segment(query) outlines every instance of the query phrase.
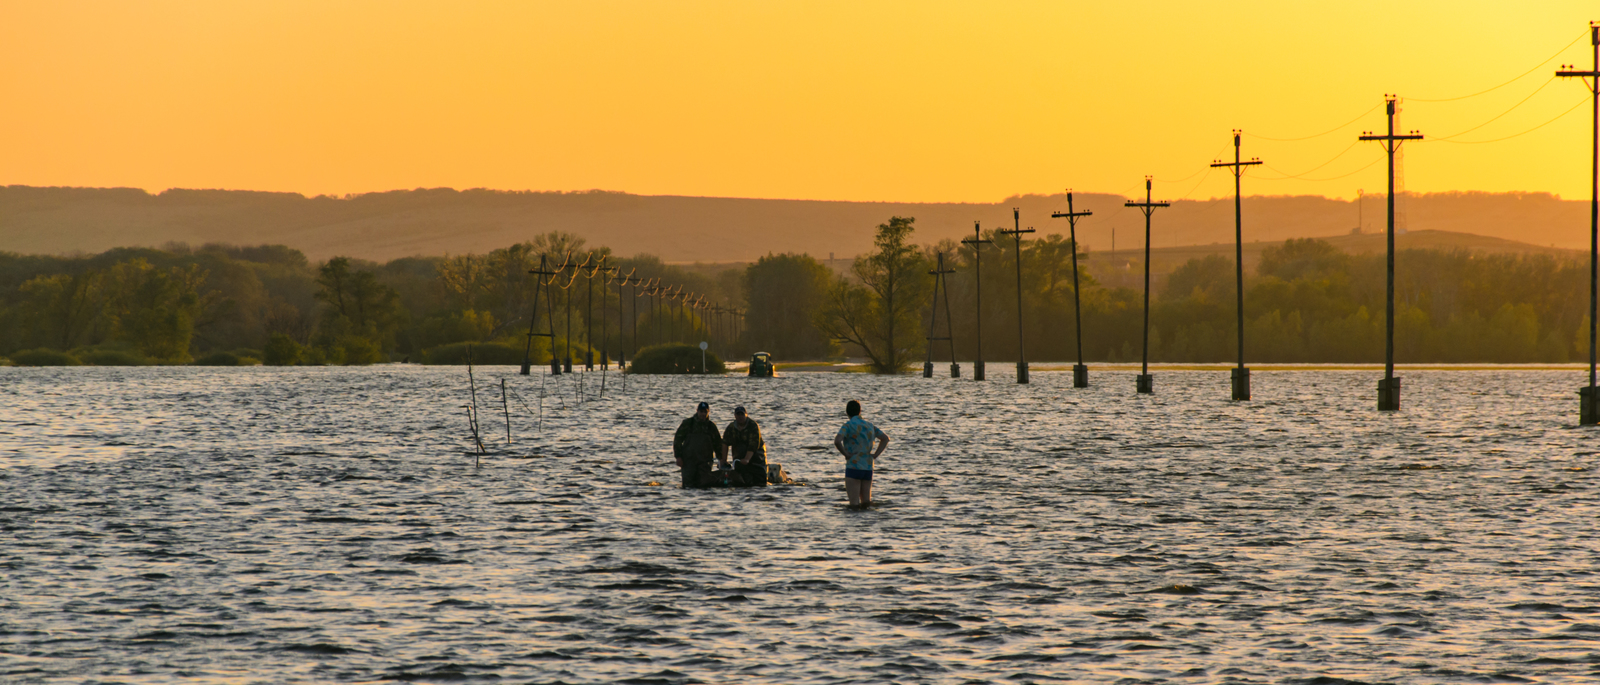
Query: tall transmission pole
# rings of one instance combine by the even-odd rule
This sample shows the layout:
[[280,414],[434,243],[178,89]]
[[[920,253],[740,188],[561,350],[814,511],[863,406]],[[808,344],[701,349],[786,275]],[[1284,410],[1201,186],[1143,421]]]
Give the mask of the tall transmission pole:
[[1149,327],[1150,258],[1151,248],[1151,217],[1155,209],[1169,207],[1171,203],[1164,201],[1155,203],[1151,199],[1152,177],[1146,176],[1147,197],[1145,202],[1127,201],[1124,206],[1139,208],[1145,218],[1144,295],[1143,347],[1141,373],[1136,380],[1136,393],[1153,394],[1153,376],[1148,372]]
[[981,280],[981,256],[982,246],[986,244],[992,244],[992,240],[982,239],[980,223],[975,221],[974,227],[975,237],[969,240],[965,239],[960,242],[967,244],[972,244],[974,249],[976,321],[976,350],[974,366],[974,380],[981,381],[985,380],[985,366],[982,349],[982,332],[983,328],[982,317]]
[[1580,425],[1594,425],[1600,422],[1600,395],[1596,385],[1597,340],[1596,335],[1597,302],[1600,298],[1600,22],[1591,22],[1591,42],[1594,47],[1594,69],[1587,71],[1571,70],[1572,65],[1555,73],[1559,77],[1575,77],[1585,79],[1585,83],[1591,92],[1594,105],[1594,127],[1591,147],[1592,165],[1591,196],[1591,278],[1589,320],[1590,345],[1588,386],[1580,390]]
[[1073,368],[1073,381],[1075,389],[1088,387],[1088,369],[1084,363],[1082,349],[1081,305],[1079,294],[1079,274],[1078,261],[1079,247],[1076,239],[1075,228],[1078,218],[1094,214],[1089,210],[1079,212],[1073,211],[1073,194],[1069,188],[1067,192],[1068,213],[1052,213],[1052,218],[1069,218],[1069,235],[1071,243],[1073,271],[1075,327],[1076,336],[1077,362]]
[[1235,177],[1236,253],[1236,276],[1238,347],[1238,367],[1232,371],[1232,401],[1247,401],[1251,399],[1249,371],[1245,364],[1244,342],[1245,338],[1245,324],[1242,255],[1242,210],[1241,179],[1246,167],[1263,164],[1257,157],[1245,162],[1241,159],[1240,130],[1233,130],[1233,139],[1236,159],[1232,162],[1214,161],[1211,167],[1228,167]]
[[1015,239],[1016,253],[1018,337],[1017,384],[1028,384],[1030,380],[1025,354],[1023,336],[1024,332],[1023,321],[1024,315],[1022,297],[1021,266],[1022,257],[1021,248],[1021,234],[1035,232],[1034,228],[1020,229],[1020,213],[1018,208],[1013,208],[1014,228],[1010,230],[1001,229],[999,233],[1013,235]]
[[[551,341],[551,348],[552,360],[554,359],[553,326],[553,311],[549,305],[547,295],[547,313],[551,328],[548,333],[541,334],[534,331],[537,319],[539,295],[544,291],[543,276],[554,276],[556,272],[549,271],[546,256],[542,255],[539,269],[527,271],[534,276],[536,286],[533,299],[524,357],[520,371],[521,375],[531,375],[531,349],[534,337],[547,336]],[[553,372],[559,373],[558,368],[553,366]]]
[[1386,95],[1387,135],[1379,135],[1366,132],[1357,138],[1362,141],[1379,141],[1387,153],[1388,162],[1387,211],[1387,271],[1385,377],[1379,382],[1378,407],[1379,411],[1396,411],[1400,409],[1401,381],[1394,374],[1394,319],[1395,309],[1394,286],[1395,233],[1394,158],[1403,141],[1423,139],[1422,135],[1414,130],[1407,134],[1397,135],[1394,130],[1397,109],[1395,96]]

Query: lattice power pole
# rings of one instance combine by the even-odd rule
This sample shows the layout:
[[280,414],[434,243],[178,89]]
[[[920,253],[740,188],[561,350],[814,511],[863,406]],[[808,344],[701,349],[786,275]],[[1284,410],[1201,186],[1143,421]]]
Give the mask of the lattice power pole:
[[1263,164],[1258,158],[1253,158],[1249,161],[1242,161],[1240,145],[1241,131],[1233,130],[1235,153],[1235,159],[1232,163],[1216,161],[1210,167],[1228,167],[1235,177],[1236,253],[1236,278],[1238,345],[1238,367],[1232,371],[1232,401],[1247,401],[1251,399],[1249,371],[1245,364],[1244,348],[1245,328],[1242,252],[1242,216],[1241,179],[1246,167]]
[[1024,317],[1022,297],[1021,266],[1022,257],[1021,250],[1021,234],[1035,232],[1034,228],[1020,229],[1020,213],[1018,208],[1013,208],[1014,228],[1010,230],[1002,229],[998,233],[1013,235],[1015,239],[1016,251],[1018,335],[1017,383],[1027,385],[1030,381],[1028,367],[1025,356],[1023,335],[1024,331],[1023,322]]
[[1159,202],[1151,202],[1152,177],[1146,176],[1147,198],[1145,202],[1127,201],[1125,207],[1138,207],[1145,216],[1144,281],[1144,306],[1143,345],[1141,373],[1136,380],[1136,393],[1153,394],[1153,377],[1148,370],[1149,330],[1149,316],[1151,232],[1151,216],[1156,208],[1170,207],[1170,203],[1165,201]]
[[1416,131],[1400,135],[1395,134],[1394,128],[1397,111],[1395,96],[1386,95],[1386,106],[1388,130],[1387,135],[1377,135],[1365,131],[1358,139],[1362,141],[1379,141],[1387,152],[1388,163],[1387,230],[1387,275],[1385,377],[1380,381],[1378,395],[1378,410],[1383,411],[1396,411],[1400,409],[1401,381],[1394,374],[1394,315],[1395,311],[1394,284],[1395,235],[1394,156],[1403,141],[1423,139],[1422,135]]
[[1596,335],[1597,302],[1600,298],[1600,23],[1591,22],[1591,41],[1594,48],[1594,69],[1587,71],[1573,70],[1569,64],[1555,74],[1559,77],[1575,77],[1584,79],[1591,93],[1594,104],[1594,127],[1591,147],[1592,165],[1591,196],[1591,278],[1589,320],[1590,345],[1589,366],[1589,385],[1580,390],[1580,425],[1594,425],[1600,422],[1600,395],[1596,385],[1597,340]]
[[[953,344],[953,321],[950,315],[948,286],[945,281],[945,274],[955,273],[954,269],[946,269],[942,251],[937,256],[937,268],[927,273],[934,276],[934,289],[931,307],[931,319],[927,339],[928,343],[927,358],[924,365],[923,376],[930,379],[933,375],[933,349],[935,341],[944,340],[949,344],[951,364],[951,378],[960,378],[959,365],[956,360]],[[939,296],[942,288],[944,295],[944,308],[946,313],[947,327],[946,336],[936,337],[939,305]]]
[[[527,273],[535,276],[536,287],[533,299],[524,357],[520,371],[521,375],[531,375],[531,348],[534,337],[545,336],[550,339],[552,359],[554,361],[553,327],[553,309],[550,305],[548,294],[546,293],[547,304],[546,308],[550,326],[549,333],[536,333],[535,328],[537,317],[539,295],[544,292],[544,276],[554,276],[556,272],[549,271],[546,256],[541,254],[541,262],[538,270],[531,270]],[[555,366],[553,361],[552,373],[559,373],[559,367]]]
[[975,296],[976,310],[976,352],[974,366],[974,380],[981,381],[985,380],[985,363],[983,359],[982,345],[981,341],[983,328],[982,317],[981,282],[981,254],[982,246],[986,244],[992,244],[992,240],[982,239],[980,223],[975,221],[974,227],[975,237],[969,240],[963,239],[961,243],[973,245],[974,252],[975,282],[976,292]]
[[1073,210],[1073,194],[1069,188],[1067,192],[1068,213],[1052,213],[1052,218],[1068,218],[1072,253],[1074,293],[1074,303],[1077,361],[1073,368],[1073,381],[1075,389],[1088,387],[1088,369],[1084,363],[1082,349],[1081,311],[1079,292],[1079,274],[1078,261],[1079,247],[1076,239],[1075,228],[1078,218],[1093,215],[1092,211],[1077,212]]

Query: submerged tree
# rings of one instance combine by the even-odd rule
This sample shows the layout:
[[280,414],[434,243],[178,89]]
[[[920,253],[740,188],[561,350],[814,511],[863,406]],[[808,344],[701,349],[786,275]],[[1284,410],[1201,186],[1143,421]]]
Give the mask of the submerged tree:
[[925,257],[910,241],[914,217],[892,217],[889,223],[877,226],[874,252],[857,257],[852,269],[859,284],[842,277],[836,280],[816,318],[816,325],[833,340],[858,346],[871,361],[872,371],[884,374],[901,373],[920,355],[924,344],[921,314],[930,294],[931,282],[926,273],[929,267]]

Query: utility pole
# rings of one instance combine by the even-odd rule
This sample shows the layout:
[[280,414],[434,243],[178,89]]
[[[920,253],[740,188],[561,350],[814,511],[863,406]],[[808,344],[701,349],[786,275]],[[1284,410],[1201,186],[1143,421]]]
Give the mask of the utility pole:
[[976,307],[976,357],[974,365],[974,380],[981,381],[985,380],[985,364],[983,357],[981,340],[983,327],[982,318],[981,279],[981,252],[983,244],[990,244],[994,241],[982,239],[980,223],[975,221],[974,227],[975,237],[969,240],[965,239],[961,243],[973,245],[974,253],[975,281],[976,293],[975,297]]
[[1127,201],[1125,207],[1138,207],[1145,216],[1144,295],[1144,315],[1142,370],[1136,381],[1136,393],[1153,394],[1153,377],[1148,370],[1149,328],[1150,256],[1151,248],[1151,216],[1156,208],[1170,207],[1170,203],[1165,201],[1159,202],[1151,202],[1152,177],[1146,176],[1147,198],[1145,202]]
[[1236,278],[1238,345],[1238,367],[1232,371],[1232,401],[1247,401],[1251,399],[1249,371],[1245,364],[1244,348],[1245,330],[1242,255],[1242,214],[1241,179],[1246,167],[1263,164],[1258,158],[1253,158],[1249,161],[1242,161],[1240,145],[1241,134],[1240,130],[1233,130],[1235,161],[1230,163],[1215,160],[1211,167],[1228,167],[1235,177],[1236,251]]
[[1591,199],[1591,278],[1589,320],[1590,345],[1588,386],[1580,390],[1580,425],[1594,425],[1600,422],[1600,395],[1596,385],[1597,342],[1596,337],[1597,299],[1600,299],[1600,22],[1591,22],[1591,42],[1594,47],[1594,69],[1587,71],[1571,70],[1572,64],[1555,74],[1559,77],[1572,77],[1583,78],[1592,95],[1594,112],[1593,137],[1591,146],[1592,166]]
[[[607,266],[608,257],[603,257],[600,264],[595,271],[595,275],[603,273],[601,295],[602,314],[601,318],[602,338],[601,360],[602,368],[609,368],[609,357],[608,342],[609,338],[608,315],[608,300],[607,282],[612,274],[619,271],[618,267]],[[590,369],[593,368],[592,350],[591,348]],[[619,301],[620,299],[620,287],[619,289]],[[592,316],[592,304],[590,311]]]
[[[949,342],[951,365],[951,378],[960,378],[959,366],[956,360],[953,344],[953,321],[950,316],[948,287],[945,283],[944,275],[956,272],[952,269],[945,269],[943,252],[937,252],[937,268],[927,273],[934,276],[934,290],[931,307],[931,319],[926,340],[928,341],[927,358],[924,365],[923,374],[926,379],[933,376],[932,350],[935,341],[942,340]],[[936,337],[937,317],[941,285],[945,295],[944,304],[947,322],[947,334],[943,337]]]
[[1073,381],[1075,389],[1088,387],[1088,370],[1083,360],[1082,345],[1081,314],[1079,291],[1078,244],[1076,240],[1075,228],[1078,218],[1093,215],[1092,211],[1077,212],[1073,210],[1073,192],[1068,188],[1067,193],[1068,213],[1052,213],[1052,218],[1068,218],[1072,253],[1074,293],[1074,303],[1077,361],[1073,368]]
[[582,265],[572,262],[572,253],[568,252],[565,262],[557,268],[558,273],[572,267],[574,273],[568,284],[562,288],[565,308],[564,349],[564,357],[563,372],[572,373],[572,327],[571,323],[572,311],[572,295],[570,290]]
[[635,269],[630,272],[631,283],[628,283],[630,290],[630,303],[631,315],[630,319],[631,339],[631,352],[636,356],[639,348],[637,331],[638,317],[637,306],[638,308],[639,286],[643,283],[640,279],[632,277],[632,273],[637,271]]
[[549,304],[547,294],[547,312],[551,327],[549,332],[543,334],[535,333],[535,328],[537,317],[539,295],[544,291],[543,276],[554,276],[556,272],[547,271],[547,257],[541,254],[541,262],[539,268],[528,273],[535,276],[536,287],[532,303],[533,307],[530,313],[530,321],[525,350],[525,354],[519,374],[526,376],[531,374],[531,348],[534,337],[541,336],[546,336],[551,339],[552,359],[554,359],[553,331],[553,312]]
[[1018,330],[1019,337],[1018,342],[1017,383],[1027,385],[1030,381],[1027,363],[1025,357],[1023,335],[1024,331],[1023,324],[1022,290],[1021,279],[1021,234],[1035,232],[1034,228],[1020,229],[1020,213],[1018,208],[1013,208],[1014,224],[1014,229],[1008,230],[1001,229],[1000,233],[1014,236],[1016,243],[1017,300]]
[[1400,409],[1401,381],[1394,374],[1394,280],[1395,236],[1394,157],[1403,140],[1421,140],[1423,135],[1413,130],[1410,134],[1397,135],[1394,131],[1395,118],[1397,111],[1395,96],[1386,95],[1386,106],[1388,130],[1387,135],[1377,135],[1367,131],[1358,138],[1362,141],[1379,141],[1387,152],[1388,162],[1387,229],[1387,278],[1385,376],[1380,382],[1378,396],[1378,410],[1383,411],[1396,411]]

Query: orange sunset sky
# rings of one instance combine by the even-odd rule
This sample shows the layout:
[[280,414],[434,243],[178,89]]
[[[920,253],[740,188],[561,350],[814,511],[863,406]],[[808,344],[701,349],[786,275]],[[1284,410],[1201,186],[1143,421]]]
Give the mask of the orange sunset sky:
[[0,2],[0,184],[254,189],[335,194],[436,186],[547,190],[607,189],[646,194],[892,201],[996,201],[1015,193],[1140,191],[1144,174],[1154,174],[1158,198],[1230,196],[1231,176],[1205,170],[1214,157],[1231,156],[1230,128],[1245,129],[1244,153],[1267,161],[1246,178],[1246,194],[1318,194],[1347,198],[1385,184],[1379,146],[1354,140],[1363,129],[1382,129],[1382,95],[1405,97],[1402,127],[1453,140],[1409,144],[1403,165],[1408,190],[1548,191],[1587,200],[1592,119],[1586,88],[1552,75],[1561,63],[1593,64],[1587,26],[1600,12],[1595,2],[1458,0],[1043,2],[590,1],[586,2],[16,1]]

